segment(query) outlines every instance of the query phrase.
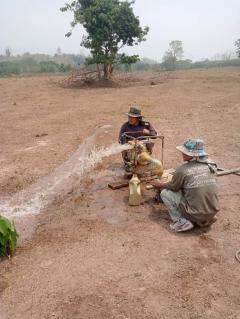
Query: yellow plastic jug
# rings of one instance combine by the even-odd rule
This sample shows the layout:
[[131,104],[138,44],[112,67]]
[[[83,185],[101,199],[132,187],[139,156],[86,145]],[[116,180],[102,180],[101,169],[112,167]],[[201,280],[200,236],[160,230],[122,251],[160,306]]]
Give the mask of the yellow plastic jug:
[[141,204],[141,194],[140,181],[137,175],[135,173],[129,182],[129,205],[132,206],[136,206]]

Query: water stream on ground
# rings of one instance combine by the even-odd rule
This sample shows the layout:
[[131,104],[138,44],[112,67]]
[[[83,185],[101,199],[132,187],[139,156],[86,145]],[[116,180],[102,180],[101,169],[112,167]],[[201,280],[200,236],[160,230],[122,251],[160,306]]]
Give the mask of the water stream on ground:
[[105,145],[106,138],[109,133],[111,126],[106,125],[96,130],[95,134],[85,139],[79,146],[77,150],[68,160],[58,167],[49,175],[39,179],[36,183],[17,193],[7,200],[0,202],[0,215],[4,216],[11,219],[23,217],[29,215],[36,215],[54,200],[59,195],[63,196],[69,192],[72,188],[72,185],[80,182],[83,177],[98,164],[101,163],[102,159],[105,157],[116,154],[131,147],[127,145],[121,145],[114,143],[109,146]]

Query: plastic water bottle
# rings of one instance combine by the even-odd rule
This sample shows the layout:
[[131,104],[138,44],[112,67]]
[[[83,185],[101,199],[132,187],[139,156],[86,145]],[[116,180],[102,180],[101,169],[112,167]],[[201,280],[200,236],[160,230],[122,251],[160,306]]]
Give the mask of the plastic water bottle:
[[129,205],[132,206],[137,206],[141,204],[141,194],[140,181],[137,175],[135,173],[129,182]]

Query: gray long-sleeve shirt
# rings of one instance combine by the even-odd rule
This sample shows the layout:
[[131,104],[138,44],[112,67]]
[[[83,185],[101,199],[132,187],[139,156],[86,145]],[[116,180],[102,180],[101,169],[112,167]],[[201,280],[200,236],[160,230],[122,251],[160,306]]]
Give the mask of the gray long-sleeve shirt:
[[219,209],[216,180],[214,173],[210,169],[207,163],[200,162],[193,160],[183,164],[183,165],[178,168],[173,176],[172,181],[167,183],[164,188],[171,190],[175,192],[182,191],[183,197],[179,207],[184,215],[193,221],[201,221],[199,222],[210,220],[216,213]]

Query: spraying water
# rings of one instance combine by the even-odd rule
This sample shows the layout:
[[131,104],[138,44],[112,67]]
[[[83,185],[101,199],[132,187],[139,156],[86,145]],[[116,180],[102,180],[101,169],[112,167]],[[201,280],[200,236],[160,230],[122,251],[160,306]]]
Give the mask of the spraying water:
[[105,146],[106,135],[110,126],[105,126],[99,128],[95,134],[89,137],[82,142],[75,153],[64,163],[57,168],[55,170],[52,174],[39,179],[36,183],[21,191],[5,202],[0,202],[0,215],[6,216],[8,218],[12,219],[16,217],[24,217],[24,216],[37,214],[45,207],[49,204],[58,196],[67,194],[72,187],[73,183],[80,182],[84,175],[92,169],[99,163],[100,163],[104,157],[116,154],[131,148],[129,145],[121,145],[114,143],[109,146]]

